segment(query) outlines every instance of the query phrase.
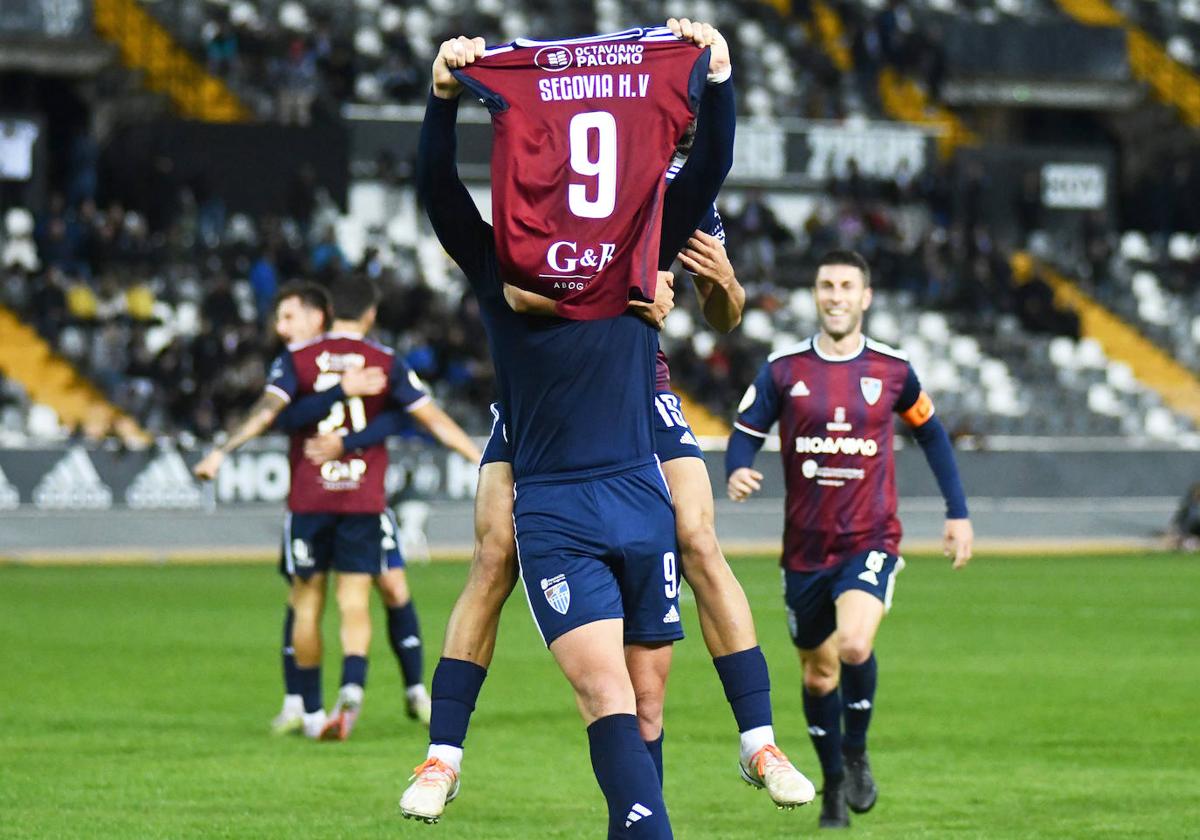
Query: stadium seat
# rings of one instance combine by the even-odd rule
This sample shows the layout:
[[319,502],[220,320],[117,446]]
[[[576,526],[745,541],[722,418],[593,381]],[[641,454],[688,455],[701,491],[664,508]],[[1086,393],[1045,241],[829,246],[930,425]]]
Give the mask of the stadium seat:
[[1120,241],[1120,254],[1126,260],[1132,262],[1153,262],[1153,254],[1149,242],[1144,234],[1139,231],[1129,231],[1124,234]]
[[1148,436],[1161,439],[1171,439],[1178,431],[1173,414],[1169,409],[1160,406],[1149,409],[1145,414],[1144,423],[1144,431]]
[[1170,237],[1168,243],[1168,254],[1170,259],[1181,262],[1189,262],[1196,258],[1197,252],[1197,245],[1196,238],[1186,233],[1177,232]]

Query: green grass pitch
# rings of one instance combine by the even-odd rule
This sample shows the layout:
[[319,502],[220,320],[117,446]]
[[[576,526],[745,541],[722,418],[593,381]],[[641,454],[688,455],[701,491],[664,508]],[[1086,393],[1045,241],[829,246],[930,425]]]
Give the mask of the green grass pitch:
[[[284,592],[281,582],[264,566],[0,568],[0,837],[56,838],[231,837],[262,838],[602,838],[605,809],[588,764],[586,739],[568,689],[537,637],[519,590],[506,609],[499,649],[468,740],[462,793],[438,827],[402,821],[395,806],[412,767],[424,757],[425,734],[402,716],[400,680],[382,634],[376,633],[366,708],[352,739],[341,745],[271,738],[266,727],[281,698],[277,645]],[[853,819],[852,833],[864,837],[1090,838],[1179,837],[1200,835],[1200,655],[1200,565],[1193,556],[983,557],[958,574],[939,559],[915,557],[899,578],[895,606],[879,635],[880,687],[870,746],[882,797],[873,813]],[[677,647],[666,712],[666,795],[677,838],[782,838],[816,834],[816,808],[779,812],[735,776],[736,732],[688,602],[688,640]],[[776,731],[800,768],[818,775],[802,718],[798,664],[786,638],[777,568],[767,558],[738,558],[733,563],[753,603],[773,678]],[[448,563],[414,568],[411,575],[432,668],[448,611],[466,568]],[[336,624],[327,622],[326,692],[331,702],[337,673]]]

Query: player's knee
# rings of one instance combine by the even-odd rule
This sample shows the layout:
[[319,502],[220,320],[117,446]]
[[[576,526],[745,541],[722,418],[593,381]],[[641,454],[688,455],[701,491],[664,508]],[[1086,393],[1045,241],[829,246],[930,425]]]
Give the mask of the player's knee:
[[594,672],[579,679],[574,686],[580,704],[590,718],[594,719],[620,713],[630,713],[636,709],[636,698],[628,680],[619,680],[619,675],[600,672]]
[[656,738],[662,727],[664,704],[664,693],[661,688],[647,689],[635,689],[636,711],[639,727],[642,731],[644,740],[652,740]]
[[859,665],[867,661],[871,655],[872,649],[872,643],[870,639],[865,637],[841,636],[838,641],[838,647],[839,659],[843,662],[850,665]]
[[381,596],[388,608],[398,607],[408,603],[411,597],[407,586],[406,578],[401,575],[389,575],[378,577],[377,583]]
[[837,688],[839,676],[839,669],[836,661],[827,661],[823,659],[810,659],[804,663],[803,674],[803,682],[805,691],[812,696],[824,696],[832,692]]

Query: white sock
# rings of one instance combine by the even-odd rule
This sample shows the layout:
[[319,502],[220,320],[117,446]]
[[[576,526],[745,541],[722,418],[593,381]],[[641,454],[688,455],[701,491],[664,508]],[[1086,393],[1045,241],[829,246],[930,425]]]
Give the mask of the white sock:
[[444,744],[431,744],[428,749],[427,758],[437,758],[454,769],[456,773],[460,772],[463,753],[463,748]]
[[772,726],[768,725],[753,728],[740,733],[740,750],[741,760],[743,764],[747,763],[751,758],[765,746],[769,744],[775,744],[775,738]]
[[406,697],[411,700],[411,699],[423,697],[428,694],[424,685],[419,683],[406,688]]
[[284,699],[283,708],[283,713],[300,714],[304,714],[303,696],[296,694],[287,694]]

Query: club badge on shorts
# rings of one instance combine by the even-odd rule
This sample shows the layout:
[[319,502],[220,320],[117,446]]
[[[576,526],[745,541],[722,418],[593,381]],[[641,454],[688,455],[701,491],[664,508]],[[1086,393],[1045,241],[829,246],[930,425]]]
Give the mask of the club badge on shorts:
[[860,377],[860,383],[861,391],[868,405],[876,405],[882,394],[882,382],[879,378],[871,377]]
[[540,583],[544,596],[551,607],[559,613],[565,615],[569,609],[570,601],[570,588],[565,576],[561,574],[549,579],[542,579]]

